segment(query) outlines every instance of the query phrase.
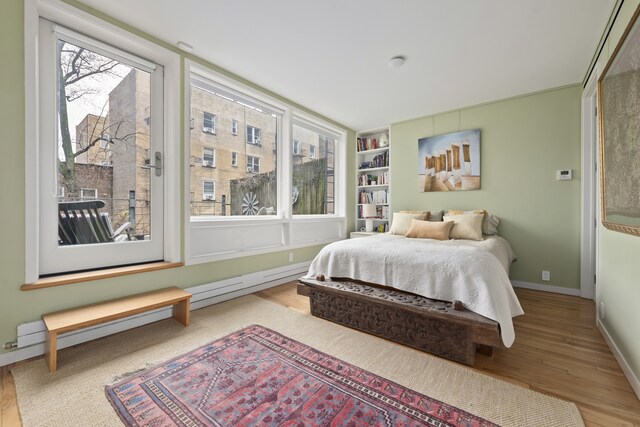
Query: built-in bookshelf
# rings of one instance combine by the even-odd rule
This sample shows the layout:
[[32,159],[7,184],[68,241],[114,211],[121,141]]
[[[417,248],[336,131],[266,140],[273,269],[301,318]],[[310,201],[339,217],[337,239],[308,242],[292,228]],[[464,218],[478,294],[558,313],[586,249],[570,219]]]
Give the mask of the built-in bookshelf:
[[356,158],[356,231],[364,231],[366,224],[366,220],[363,216],[363,204],[374,204],[376,208],[376,215],[373,219],[373,227],[375,232],[384,231],[389,231],[391,213],[390,170],[390,130],[388,126],[357,133]]

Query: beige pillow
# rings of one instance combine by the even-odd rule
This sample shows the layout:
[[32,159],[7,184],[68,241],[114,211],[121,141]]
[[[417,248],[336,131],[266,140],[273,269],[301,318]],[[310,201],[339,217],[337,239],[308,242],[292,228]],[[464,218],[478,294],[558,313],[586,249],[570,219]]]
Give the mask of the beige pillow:
[[402,210],[398,212],[401,213],[417,214],[421,214],[425,215],[424,220],[429,220],[430,218],[430,213],[429,211],[413,210]]
[[412,214],[408,213],[393,212],[393,218],[392,223],[390,231],[391,234],[402,235],[404,236],[407,232],[411,224],[412,219],[424,220],[426,215],[423,213]]
[[478,214],[450,215],[445,215],[443,219],[445,221],[454,221],[454,224],[450,232],[450,238],[454,239],[483,240],[482,233],[482,222],[485,215],[480,213]]
[[424,221],[413,219],[409,229],[405,235],[406,237],[415,238],[426,238],[440,240],[448,240],[451,229],[454,225],[454,221],[442,222],[436,222]]
[[495,216],[490,214],[485,210],[459,211],[461,210],[449,210],[448,215],[458,215],[479,214],[483,214],[484,216],[482,224],[482,231],[484,235],[497,235],[497,228],[501,219]]

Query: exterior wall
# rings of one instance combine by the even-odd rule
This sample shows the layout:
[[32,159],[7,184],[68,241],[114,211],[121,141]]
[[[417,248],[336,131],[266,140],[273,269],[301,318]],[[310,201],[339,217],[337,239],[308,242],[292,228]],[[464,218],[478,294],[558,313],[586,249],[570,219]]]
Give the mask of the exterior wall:
[[102,141],[98,139],[104,134],[108,134],[107,121],[105,117],[97,116],[89,113],[76,127],[75,136],[76,134],[76,152],[86,147],[91,143],[95,143],[87,151],[77,156],[75,160],[76,164],[91,164],[106,165],[110,160],[110,152],[111,144],[107,144],[104,148],[101,145]]
[[[222,215],[221,204],[223,194],[227,204],[224,215],[230,215],[230,181],[253,174],[247,172],[247,156],[259,157],[260,161],[260,174],[276,170],[276,119],[270,115],[259,112],[195,87],[191,87],[191,107],[192,127],[190,135],[190,188],[191,212],[195,215]],[[247,142],[247,124],[261,130],[261,145],[255,145]],[[204,201],[203,184],[205,180],[215,181],[215,201]],[[215,149],[215,164],[214,168],[203,166],[203,156],[204,148]],[[204,111],[215,115],[215,133],[204,132]],[[235,119],[239,125],[237,135],[232,134],[232,123]],[[232,151],[237,153],[237,166],[231,165]]]
[[[93,164],[76,164],[76,177],[79,183],[78,188],[93,189],[97,189],[96,198],[103,200],[107,203],[106,209],[109,209],[109,204],[112,197],[112,182],[113,176],[112,167]],[[60,201],[73,201],[82,199],[81,194],[68,194],[66,191],[64,197],[59,198]],[[59,185],[64,186],[64,177],[58,172],[58,179]]]
[[148,123],[150,102],[150,80],[147,73],[133,69],[112,91],[109,96],[109,106],[108,119],[111,136],[117,140],[112,144],[113,182],[113,201],[115,208],[122,212],[129,211],[130,192],[135,190],[135,221],[129,220],[134,224],[134,234],[140,238],[151,233],[149,205],[150,197],[150,177],[151,169],[142,168],[147,164],[149,157],[149,148],[150,128]]

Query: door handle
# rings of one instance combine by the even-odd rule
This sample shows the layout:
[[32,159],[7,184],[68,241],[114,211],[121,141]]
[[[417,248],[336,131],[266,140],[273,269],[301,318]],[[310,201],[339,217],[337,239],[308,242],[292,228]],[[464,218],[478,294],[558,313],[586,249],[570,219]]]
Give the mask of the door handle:
[[155,169],[155,175],[159,178],[162,174],[162,153],[156,150],[155,155],[155,164],[153,165],[150,164],[142,166],[142,168],[147,169]]

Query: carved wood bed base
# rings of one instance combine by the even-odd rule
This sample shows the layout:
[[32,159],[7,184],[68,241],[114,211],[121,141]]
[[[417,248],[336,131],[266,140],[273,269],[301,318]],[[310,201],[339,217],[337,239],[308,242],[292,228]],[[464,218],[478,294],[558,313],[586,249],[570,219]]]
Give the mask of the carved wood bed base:
[[311,314],[318,317],[455,361],[473,366],[475,362],[475,351],[490,355],[493,347],[502,347],[502,342],[498,323],[468,310],[454,310],[452,304],[448,302],[433,300],[390,288],[380,287],[349,280],[326,280],[300,279],[297,288],[298,294],[308,296],[310,300]]

